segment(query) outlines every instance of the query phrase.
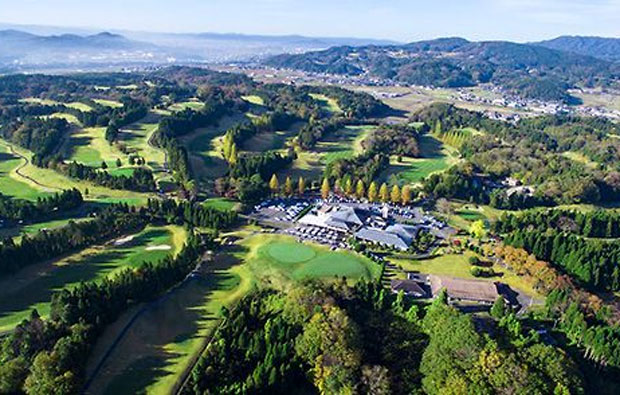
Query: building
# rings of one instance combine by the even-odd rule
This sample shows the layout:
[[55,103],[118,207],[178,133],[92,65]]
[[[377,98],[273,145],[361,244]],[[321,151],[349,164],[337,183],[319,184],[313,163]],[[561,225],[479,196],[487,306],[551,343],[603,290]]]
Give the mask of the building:
[[374,243],[379,245],[398,249],[404,251],[409,249],[419,230],[419,227],[408,225],[396,224],[389,226],[385,229],[374,228],[370,227],[364,227],[358,230],[355,234],[356,238],[367,242]]
[[426,292],[416,281],[408,280],[403,280],[395,279],[391,281],[391,289],[393,293],[398,293],[402,291],[405,295],[417,298],[421,298],[426,296]]
[[341,232],[353,232],[363,225],[363,213],[355,208],[346,206],[338,206],[324,205],[319,208],[312,210],[297,222],[302,224],[322,227]]
[[473,302],[485,304],[493,304],[500,294],[496,282],[492,282],[480,280],[472,280],[431,275],[429,277],[433,298],[440,293],[442,289],[446,290],[449,301],[454,302]]

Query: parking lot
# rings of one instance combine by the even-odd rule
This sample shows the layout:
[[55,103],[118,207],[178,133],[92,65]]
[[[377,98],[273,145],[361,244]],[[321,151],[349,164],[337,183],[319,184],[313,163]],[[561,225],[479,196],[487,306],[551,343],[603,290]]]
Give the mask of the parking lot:
[[347,236],[346,234],[332,230],[311,226],[300,225],[283,231],[281,233],[290,235],[296,237],[299,241],[307,240],[330,246],[332,249],[343,248],[347,248],[346,240]]

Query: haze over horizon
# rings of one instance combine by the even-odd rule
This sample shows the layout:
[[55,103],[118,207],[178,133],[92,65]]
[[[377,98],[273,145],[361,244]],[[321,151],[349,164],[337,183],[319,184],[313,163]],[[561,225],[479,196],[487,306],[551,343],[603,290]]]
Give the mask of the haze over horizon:
[[562,35],[578,35],[620,37],[620,0],[539,0],[474,0],[467,2],[447,0],[430,4],[397,0],[381,2],[370,0],[345,0],[337,2],[297,0],[256,0],[251,2],[239,0],[212,0],[205,2],[194,0],[178,0],[173,4],[160,0],[151,1],[141,0],[126,2],[111,0],[105,3],[70,0],[27,0],[20,2],[0,0],[0,6],[3,11],[0,22],[19,25],[35,25],[95,30],[118,30],[173,33],[198,33],[202,32],[268,35],[288,35],[295,34],[320,37],[352,37],[386,39],[406,42],[450,36],[458,36],[473,40],[507,40],[520,42],[543,40]]

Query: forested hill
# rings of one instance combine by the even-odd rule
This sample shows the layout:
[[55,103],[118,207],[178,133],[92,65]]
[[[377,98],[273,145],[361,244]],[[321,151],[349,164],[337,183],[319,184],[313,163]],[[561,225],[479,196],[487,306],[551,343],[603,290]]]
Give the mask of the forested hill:
[[297,55],[278,55],[267,60],[265,64],[276,67],[298,69],[311,72],[352,75],[363,75],[392,80],[403,83],[441,87],[465,87],[490,82],[500,85],[527,98],[571,101],[566,89],[575,85],[606,85],[617,83],[620,75],[620,65],[592,57],[534,45],[495,41],[471,42],[461,38],[444,38],[435,40],[417,42],[404,45],[352,47],[346,46],[334,47],[327,50]]
[[543,41],[535,44],[553,49],[585,55],[616,62],[620,61],[620,38],[589,37],[579,36],[562,36],[551,40]]

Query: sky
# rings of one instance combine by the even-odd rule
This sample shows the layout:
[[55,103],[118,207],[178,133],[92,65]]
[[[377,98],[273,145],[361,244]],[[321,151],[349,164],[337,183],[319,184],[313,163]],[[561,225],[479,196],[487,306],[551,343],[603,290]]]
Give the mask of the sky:
[[380,38],[406,42],[440,37],[459,36],[474,40],[507,40],[523,42],[550,38],[561,35],[588,35],[620,37],[620,0],[336,0],[58,0],[0,0],[0,23],[97,28],[99,30],[125,30],[159,32],[209,32],[281,35],[294,34],[313,36]]

